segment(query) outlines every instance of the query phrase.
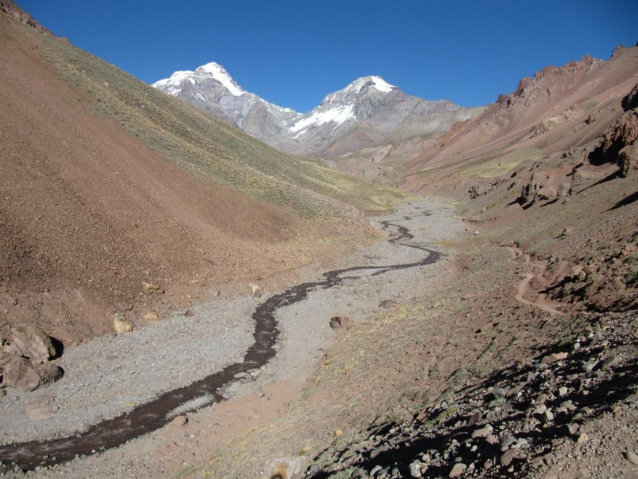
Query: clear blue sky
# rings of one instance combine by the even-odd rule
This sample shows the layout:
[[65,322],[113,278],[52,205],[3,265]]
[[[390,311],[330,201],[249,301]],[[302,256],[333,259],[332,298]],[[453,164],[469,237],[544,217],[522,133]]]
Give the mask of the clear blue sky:
[[589,53],[596,57],[607,59],[616,45],[623,43],[630,47],[638,41],[638,0],[508,1],[478,0],[457,1],[451,0],[171,0],[16,0],[18,4],[55,33],[67,37],[76,45],[103,58],[148,83],[167,77],[175,70],[191,70],[210,61],[221,63],[242,87],[274,103],[304,112],[317,105],[327,93],[340,89],[361,75],[379,75],[408,93],[427,99],[449,99],[467,107],[493,102],[500,92],[513,92],[521,76],[529,76],[546,65],[560,65]]

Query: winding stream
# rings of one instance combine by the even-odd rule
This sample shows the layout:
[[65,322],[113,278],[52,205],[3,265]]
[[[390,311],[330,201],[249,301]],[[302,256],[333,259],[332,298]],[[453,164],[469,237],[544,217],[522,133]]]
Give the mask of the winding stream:
[[[345,279],[354,277],[342,275],[350,272],[377,270],[371,275],[378,275],[391,271],[433,264],[443,255],[422,245],[403,243],[414,238],[407,227],[387,221],[382,221],[383,229],[396,228],[395,236],[389,239],[390,243],[420,250],[428,254],[421,260],[413,263],[379,266],[360,266],[325,272],[321,281],[304,283],[291,287],[280,293],[270,297],[258,306],[252,315],[255,324],[254,341],[245,354],[242,362],[234,363],[217,372],[187,386],[164,393],[155,399],[136,407],[129,412],[112,419],[105,420],[84,431],[71,436],[41,441],[31,441],[0,446],[0,461],[6,465],[16,465],[25,471],[66,462],[74,459],[78,456],[86,456],[120,446],[128,441],[154,431],[164,426],[175,416],[182,412],[193,411],[224,400],[223,389],[235,380],[236,374],[249,372],[267,364],[276,354],[275,348],[279,335],[277,321],[275,316],[278,309],[304,300],[310,292],[321,289],[328,289],[338,285]],[[404,220],[412,219],[405,215]]]

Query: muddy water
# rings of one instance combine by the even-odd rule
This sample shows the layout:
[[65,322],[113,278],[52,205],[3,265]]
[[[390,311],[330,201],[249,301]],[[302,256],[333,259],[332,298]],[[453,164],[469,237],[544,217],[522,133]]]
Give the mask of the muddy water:
[[[24,470],[32,470],[39,466],[49,466],[66,462],[83,455],[89,455],[117,447],[131,440],[163,427],[180,411],[192,411],[224,400],[223,389],[230,384],[238,373],[246,373],[266,365],[275,355],[279,332],[275,315],[278,309],[304,300],[311,291],[328,289],[338,285],[346,278],[354,278],[347,273],[373,271],[372,275],[378,275],[389,271],[422,266],[434,263],[440,259],[441,254],[422,245],[403,243],[414,238],[407,227],[388,221],[382,221],[383,230],[395,229],[390,238],[391,243],[420,250],[428,254],[421,260],[413,263],[379,266],[361,266],[331,271],[323,274],[324,279],[320,281],[303,283],[288,289],[267,299],[257,307],[252,316],[255,324],[254,341],[245,354],[243,360],[188,386],[171,391],[120,416],[97,424],[85,431],[72,436],[42,441],[32,441],[0,446],[0,460],[6,466],[13,464]],[[406,216],[404,220],[412,219]]]

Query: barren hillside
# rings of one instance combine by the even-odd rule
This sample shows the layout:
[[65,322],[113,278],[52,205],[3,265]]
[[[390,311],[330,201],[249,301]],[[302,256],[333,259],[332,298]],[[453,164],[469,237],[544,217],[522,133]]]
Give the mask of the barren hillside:
[[[347,245],[364,238],[367,230],[353,206],[368,212],[389,207],[397,194],[344,175],[334,173],[314,163],[285,156],[233,128],[147,86],[101,60],[2,14],[0,18],[0,98],[4,106],[0,112],[1,185],[0,290],[0,326],[3,334],[14,324],[38,324],[67,344],[112,330],[112,313],[124,313],[138,323],[149,310],[161,315],[202,295],[207,285],[243,284],[313,260],[322,251],[315,243]],[[165,294],[146,294],[141,282],[158,285]]]

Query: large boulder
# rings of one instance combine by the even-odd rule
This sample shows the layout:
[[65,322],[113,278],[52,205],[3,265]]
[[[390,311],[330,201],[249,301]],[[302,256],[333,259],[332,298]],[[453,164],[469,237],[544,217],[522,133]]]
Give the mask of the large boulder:
[[620,150],[618,157],[619,173],[621,177],[627,177],[629,173],[630,167],[638,165],[638,144],[632,144]]
[[50,337],[39,328],[31,326],[19,326],[11,329],[12,337],[11,346],[22,356],[29,359],[35,365],[43,363],[55,356],[55,348]]
[[14,357],[3,368],[3,381],[6,386],[15,388],[24,392],[30,392],[40,387],[54,382],[62,377],[62,369],[51,363],[47,363],[35,365],[25,358]]

